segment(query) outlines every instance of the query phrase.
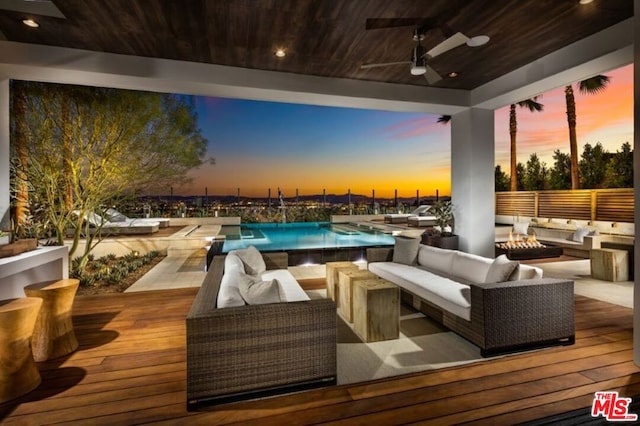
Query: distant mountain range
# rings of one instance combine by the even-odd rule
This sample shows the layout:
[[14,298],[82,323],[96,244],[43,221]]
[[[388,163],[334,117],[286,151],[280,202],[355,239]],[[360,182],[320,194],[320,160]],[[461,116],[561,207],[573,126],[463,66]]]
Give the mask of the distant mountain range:
[[[324,199],[328,204],[346,204],[350,201],[354,204],[371,203],[371,196],[367,196],[358,194],[325,194]],[[164,200],[181,201],[191,201],[205,198],[204,195],[195,196],[167,195],[162,195],[158,196],[141,196],[142,199]],[[234,195],[209,195],[205,197],[210,201],[216,200],[225,203],[232,203],[237,201],[238,197]],[[301,202],[311,201],[322,202],[324,197],[321,193],[314,195],[298,195],[297,200]],[[269,197],[249,197],[240,195],[240,199],[244,201],[250,201],[260,203],[268,203]],[[376,197],[375,201],[379,203],[385,203],[394,202],[395,197]],[[404,204],[411,203],[415,203],[415,197],[398,197],[397,201]],[[434,196],[421,197],[421,203],[434,202],[437,198]],[[297,197],[292,197],[283,197],[285,204],[295,203]],[[272,203],[278,203],[278,196],[276,194],[270,198]],[[449,200],[449,196],[438,197],[443,200]]]

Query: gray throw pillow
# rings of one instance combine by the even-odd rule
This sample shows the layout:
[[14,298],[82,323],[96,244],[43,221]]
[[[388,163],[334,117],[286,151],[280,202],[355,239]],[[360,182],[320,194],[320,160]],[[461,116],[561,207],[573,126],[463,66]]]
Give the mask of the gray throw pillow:
[[489,268],[487,275],[485,279],[485,283],[495,283],[507,281],[518,266],[519,262],[510,260],[504,255],[499,255],[493,262]]
[[248,275],[243,273],[239,273],[238,278],[238,285],[240,293],[245,302],[249,305],[276,303],[281,302],[279,284],[276,279],[269,281],[262,281],[261,278]]
[[418,251],[419,251],[420,239],[415,238],[399,237],[395,237],[395,242],[393,254],[393,262],[398,263],[409,265],[414,265],[417,263]]
[[244,264],[244,268],[246,273],[253,276],[257,276],[261,274],[266,271],[266,265],[259,251],[253,246],[250,246],[246,249],[237,250],[233,251],[238,255]]

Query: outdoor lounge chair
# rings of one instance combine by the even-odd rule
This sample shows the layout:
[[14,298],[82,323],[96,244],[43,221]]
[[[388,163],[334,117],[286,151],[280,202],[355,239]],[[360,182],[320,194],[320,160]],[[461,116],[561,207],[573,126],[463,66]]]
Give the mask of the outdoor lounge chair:
[[409,218],[413,217],[417,217],[425,215],[428,210],[431,206],[429,205],[421,205],[411,212],[405,214],[401,213],[393,214],[384,214],[384,223],[407,223]]
[[148,234],[158,232],[160,224],[156,221],[147,220],[146,222],[135,220],[128,222],[112,222],[105,218],[93,212],[90,212],[85,215],[85,219],[89,224],[95,228],[101,227],[101,231],[105,234],[114,235],[139,234]]
[[130,218],[123,214],[117,210],[112,208],[108,208],[103,215],[108,219],[109,222],[118,223],[129,223],[138,225],[144,223],[159,222],[159,228],[165,228],[169,226],[170,218]]
[[436,217],[434,216],[412,216],[407,219],[408,226],[423,227],[427,227],[436,225]]

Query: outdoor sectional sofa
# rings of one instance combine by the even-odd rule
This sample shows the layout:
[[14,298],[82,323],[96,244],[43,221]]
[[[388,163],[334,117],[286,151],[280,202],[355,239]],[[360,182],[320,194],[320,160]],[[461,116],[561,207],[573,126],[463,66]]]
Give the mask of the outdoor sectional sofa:
[[[496,223],[503,226],[496,226],[495,242],[503,242],[508,240],[509,232],[513,230],[513,237],[516,233],[530,236],[535,235],[537,240],[544,244],[562,247],[564,255],[585,258],[590,258],[590,250],[602,248],[602,243],[611,243],[633,245],[635,229],[633,223],[602,221],[594,221],[558,218],[526,217],[516,217],[501,215],[496,215]],[[514,226],[504,226],[510,224]]]
[[454,250],[447,250],[406,241],[398,236],[395,248],[371,248],[367,250],[368,269],[377,275],[401,287],[403,300],[480,347],[483,356],[557,344],[573,344],[575,340],[573,280],[542,278],[542,272],[539,268],[510,262],[510,273],[502,265],[509,263],[505,256],[495,260]]
[[250,305],[238,300],[234,292],[238,277],[237,263],[231,262],[232,254],[214,256],[203,283],[186,318],[187,358],[187,408],[191,410],[205,404],[221,403],[254,398],[335,384],[337,376],[336,311],[335,303],[328,299],[310,300],[287,269],[288,255],[283,253],[261,253],[266,271],[261,274],[262,279],[270,280],[276,277],[281,296],[290,301]]

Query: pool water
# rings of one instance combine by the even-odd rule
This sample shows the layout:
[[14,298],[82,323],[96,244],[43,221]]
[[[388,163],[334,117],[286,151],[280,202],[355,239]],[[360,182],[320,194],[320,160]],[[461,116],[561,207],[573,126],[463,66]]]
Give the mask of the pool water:
[[305,222],[303,223],[288,223],[248,224],[237,226],[223,226],[221,234],[226,236],[222,251],[226,253],[232,250],[246,248],[252,245],[261,251],[300,250],[311,249],[333,249],[393,245],[394,241],[393,236],[374,229],[348,224],[334,224],[327,222]]

